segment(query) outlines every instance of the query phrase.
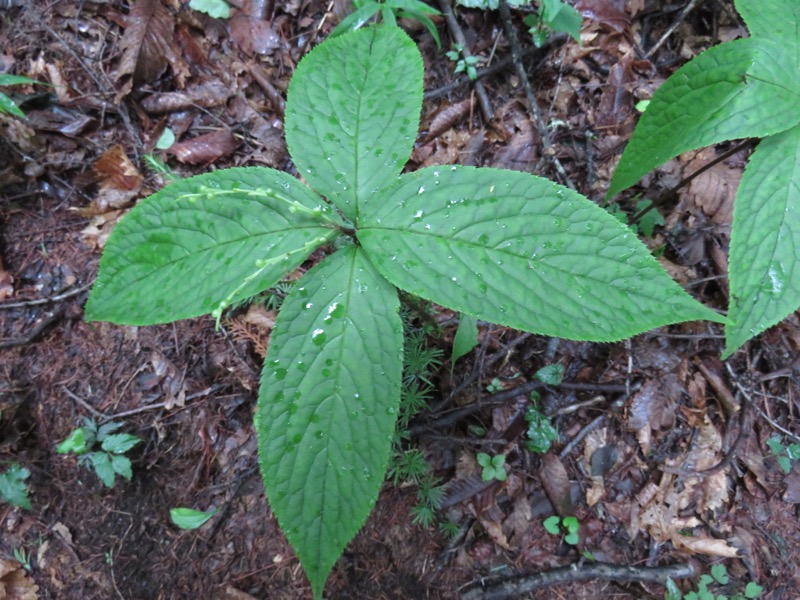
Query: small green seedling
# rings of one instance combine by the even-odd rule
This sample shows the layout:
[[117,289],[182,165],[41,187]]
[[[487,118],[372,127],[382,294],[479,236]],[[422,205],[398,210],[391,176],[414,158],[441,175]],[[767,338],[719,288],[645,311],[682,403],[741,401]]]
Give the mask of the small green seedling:
[[404,373],[404,334],[398,290],[480,320],[545,335],[596,341],[614,341],[668,324],[697,319],[725,322],[682,290],[629,230],[588,199],[564,187],[526,173],[455,165],[434,166],[403,174],[418,133],[423,89],[423,60],[415,44],[400,28],[382,25],[365,28],[324,41],[299,62],[287,92],[285,128],[289,153],[304,182],[287,173],[262,167],[224,169],[178,181],[136,205],[116,226],[105,247],[100,269],[85,309],[87,320],[139,325],[163,323],[210,314],[218,320],[228,307],[274,286],[321,249],[280,307],[262,372],[256,420],[260,463],[269,503],[309,578],[315,599],[321,597],[326,579],[342,551],[363,524],[378,496],[395,443]]
[[800,444],[792,443],[788,445],[784,445],[781,436],[774,436],[766,442],[773,455],[777,458],[780,468],[785,474],[789,474],[792,469],[792,463],[800,457]]
[[580,31],[582,24],[582,15],[578,10],[561,0],[540,0],[538,10],[524,18],[524,22],[529,28],[529,32],[534,43],[537,47],[541,47],[546,42],[549,35],[549,30],[566,33],[580,43]]
[[228,19],[230,16],[230,5],[224,0],[190,0],[189,5],[192,9],[208,15],[213,18],[220,19]]
[[203,525],[220,511],[217,509],[206,511],[200,511],[189,508],[181,507],[170,508],[170,519],[176,526],[182,529],[189,530],[197,529]]
[[[25,119],[25,115],[13,100],[5,94],[0,91],[0,114],[10,114]],[[47,85],[27,77],[9,74],[0,74],[0,86],[5,86],[25,84],[36,84]]]
[[31,510],[32,506],[28,497],[25,481],[30,475],[29,471],[18,464],[14,463],[4,472],[0,474],[0,498],[13,506]]
[[431,20],[430,15],[441,15],[440,11],[419,0],[353,0],[353,6],[356,10],[342,20],[331,33],[329,37],[334,37],[360,28],[379,14],[382,18],[384,23],[393,26],[397,26],[397,18],[408,18],[416,20],[423,24],[432,36],[438,48],[441,48],[441,40],[435,23]]
[[13,549],[13,556],[27,572],[31,572],[33,568],[31,560],[31,553],[27,549],[20,547]]
[[454,73],[460,73],[465,72],[470,80],[473,81],[477,79],[477,70],[476,65],[480,62],[480,58],[476,56],[468,56],[464,55],[464,48],[463,44],[453,44],[453,50],[447,52],[446,55],[451,61],[456,62]]
[[[717,564],[712,566],[710,575],[704,573],[699,579],[696,591],[690,591],[684,594],[671,578],[667,578],[665,600],[751,600],[759,597],[764,589],[755,582],[749,582],[743,592],[736,592],[732,595],[721,593],[722,586],[728,586],[730,582],[726,567],[722,564]],[[715,588],[716,592],[709,588]]]
[[[57,450],[59,454],[73,453],[78,456],[79,464],[88,468],[93,469],[104,485],[113,488],[117,473],[129,481],[132,476],[131,460],[123,455],[143,440],[133,435],[125,433],[117,434],[113,433],[124,424],[111,422],[98,426],[92,419],[84,418],[84,425],[73,430],[67,438],[58,445]],[[101,445],[99,450],[94,449],[97,444]]]
[[797,75],[800,64],[800,4],[795,0],[736,0],[735,4],[749,30],[751,38],[732,40],[704,51],[678,70],[658,89],[638,123],[613,176],[607,199],[636,183],[645,174],[681,153],[726,141],[751,137],[762,137],[744,172],[735,200],[728,262],[730,295],[724,359],[728,357],[744,343],[796,311],[800,303],[800,261],[796,260],[800,239],[800,162],[794,158],[800,151],[800,79]]
[[535,402],[528,407],[525,414],[525,418],[528,423],[528,429],[526,433],[527,439],[524,446],[530,451],[541,454],[546,453],[550,448],[552,443],[558,439],[558,432],[547,415],[540,411],[535,403],[539,395],[534,392],[530,396]]
[[488,481],[496,480],[499,481],[505,481],[507,476],[505,465],[506,456],[502,455],[491,456],[485,453],[478,453],[476,459],[478,463],[482,468],[481,480]]
[[573,516],[564,517],[562,518],[554,514],[543,521],[543,525],[548,533],[559,536],[564,534],[564,540],[567,544],[576,545],[579,543],[579,533],[580,524],[577,518]]
[[548,385],[556,386],[560,385],[563,380],[564,374],[564,366],[560,364],[556,363],[541,368],[534,374],[534,378]]

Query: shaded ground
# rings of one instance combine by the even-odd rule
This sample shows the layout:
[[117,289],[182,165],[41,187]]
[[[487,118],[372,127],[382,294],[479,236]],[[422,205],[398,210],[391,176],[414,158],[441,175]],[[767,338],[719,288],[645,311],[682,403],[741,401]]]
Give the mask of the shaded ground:
[[[295,558],[271,517],[258,473],[252,420],[261,354],[269,336],[268,315],[232,314],[216,332],[211,317],[162,326],[138,328],[84,323],[82,309],[105,237],[124,209],[164,184],[143,160],[168,124],[182,144],[161,155],[181,176],[230,165],[261,164],[293,172],[282,139],[282,99],[295,64],[346,12],[337,2],[248,3],[229,23],[212,20],[183,6],[139,0],[131,13],[121,4],[68,2],[36,2],[0,9],[0,68],[55,84],[16,95],[29,121],[3,118],[0,129],[0,471],[15,461],[30,469],[31,512],[0,504],[0,557],[10,563],[15,549],[28,551],[38,598],[305,598],[311,593]],[[337,565],[325,589],[330,598],[456,598],[473,586],[575,563],[588,552],[595,560],[633,567],[687,565],[696,571],[684,588],[722,561],[730,574],[729,596],[757,580],[768,598],[797,598],[799,471],[784,474],[764,442],[778,434],[786,445],[796,440],[798,322],[795,315],[722,364],[720,330],[703,322],[674,326],[613,345],[559,342],[484,325],[479,348],[460,362],[453,378],[447,363],[437,378],[437,397],[412,425],[414,440],[448,488],[443,515],[461,526],[456,538],[411,524],[415,487],[385,485],[376,509]],[[484,121],[474,88],[467,84],[441,89],[454,80],[453,67],[422,28],[408,23],[427,62],[423,128],[410,167],[461,162],[525,170],[558,180],[599,201],[635,120],[634,103],[650,94],[680,63],[712,44],[744,32],[728,4],[709,3],[689,13],[659,48],[648,55],[682,8],[632,0],[624,4],[585,1],[584,46],[560,39],[523,60],[542,114],[540,124],[530,115],[520,74],[512,64],[482,79],[492,119]],[[677,280],[710,307],[726,305],[725,264],[732,200],[748,151],[747,147],[699,177],[659,208],[665,220],[648,241]],[[133,479],[105,489],[94,474],[54,449],[84,417],[124,421],[124,430],[146,440],[132,451]],[[460,10],[457,19],[474,54],[500,65],[511,53],[499,14]],[[596,580],[541,589],[536,598],[664,598],[661,584]],[[553,450],[543,457],[523,450],[524,412],[534,385],[561,434]],[[655,198],[728,149],[724,147],[682,156],[645,180],[647,196]],[[507,453],[508,481],[481,484],[474,453],[489,448]],[[578,516],[581,526],[577,549],[545,531],[541,521],[556,511]],[[169,509],[178,505],[221,512],[196,531],[180,531],[169,522]],[[552,388],[531,383],[539,368],[555,362],[564,366],[564,385]],[[135,52],[119,37],[146,14],[152,19]],[[454,330],[452,315],[442,311],[443,337],[430,342],[448,351]],[[449,46],[447,23],[437,20],[443,40]],[[0,598],[11,580],[0,575]]]

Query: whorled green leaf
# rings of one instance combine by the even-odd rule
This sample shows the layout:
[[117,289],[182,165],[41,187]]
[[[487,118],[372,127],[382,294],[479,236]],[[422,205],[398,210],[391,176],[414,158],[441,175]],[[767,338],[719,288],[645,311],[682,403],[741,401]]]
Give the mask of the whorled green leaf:
[[726,331],[726,358],[747,340],[780,321],[800,306],[800,125],[789,130],[762,140],[750,159],[741,181],[735,200],[729,259],[729,279],[731,296]]
[[283,304],[271,340],[262,375],[256,421],[261,469],[271,508],[300,559],[316,597],[320,597],[326,578],[342,550],[363,524],[377,498],[386,470],[398,407],[402,365],[402,327],[396,290],[379,275],[362,250],[350,245],[328,257],[299,281]]
[[25,116],[24,112],[20,109],[13,100],[4,93],[0,92],[0,114],[10,114],[22,118],[26,117]]
[[797,76],[798,63],[793,56],[771,41],[751,38],[732,41],[712,48],[694,58],[675,73],[659,88],[639,122],[614,174],[607,198],[634,184],[643,176],[680,153],[728,140],[769,135],[785,130],[800,122],[800,80]]
[[795,0],[736,0],[735,4],[738,11],[742,16],[752,37],[767,39],[772,41],[781,47],[782,51],[793,53],[795,60],[800,61],[800,4]]
[[177,182],[141,202],[122,219],[110,236],[101,260],[99,273],[86,306],[86,320],[138,325],[163,323],[219,311],[232,302],[255,294],[273,285],[286,273],[297,267],[318,245],[334,237],[337,232],[332,223],[341,221],[321,198],[288,174],[267,168],[236,168],[197,176]]
[[382,193],[364,219],[357,237],[380,272],[395,286],[457,311],[466,312],[484,320],[540,334],[580,340],[615,341],[662,325],[695,319],[724,320],[691,298],[666,273],[636,236],[611,215],[578,194],[546,180],[519,172],[451,166],[429,168],[402,176],[397,184]]
[[417,134],[422,95],[423,67],[421,57],[412,40],[398,27],[376,26],[345,34],[315,48],[299,64],[291,81],[287,99],[285,128],[288,147],[299,172],[315,189],[335,203],[350,221],[357,222],[361,205],[398,175],[409,157]]

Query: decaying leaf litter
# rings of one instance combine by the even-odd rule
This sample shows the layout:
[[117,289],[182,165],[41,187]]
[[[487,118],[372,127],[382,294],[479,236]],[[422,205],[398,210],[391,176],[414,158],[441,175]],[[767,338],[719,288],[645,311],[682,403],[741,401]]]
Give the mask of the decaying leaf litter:
[[[14,96],[29,118],[2,119],[0,275],[0,460],[28,467],[33,512],[2,506],[2,589],[10,597],[70,598],[143,597],[300,598],[309,593],[297,561],[271,518],[256,467],[252,418],[258,370],[275,316],[270,308],[254,306],[231,314],[217,332],[210,318],[140,329],[83,323],[81,308],[107,234],[126,210],[169,178],[146,159],[167,127],[179,142],[158,156],[183,177],[215,167],[261,164],[292,172],[282,138],[283,98],[295,64],[349,11],[345,4],[247,2],[224,21],[176,4],[139,0],[131,5],[62,3],[10,6],[0,13],[3,69],[51,83],[52,89],[20,88]],[[535,573],[552,586],[533,592],[534,597],[664,597],[656,577],[637,583],[623,567],[640,567],[639,573],[699,574],[724,559],[734,583],[760,582],[770,598],[791,598],[796,585],[798,475],[782,471],[765,441],[777,435],[792,443],[798,324],[794,316],[722,364],[720,331],[700,322],[670,327],[614,345],[550,340],[483,325],[477,350],[437,374],[437,397],[410,430],[447,488],[442,515],[462,526],[454,539],[410,524],[415,488],[386,485],[376,510],[340,561],[326,589],[336,598],[485,597],[477,583],[536,586]],[[600,200],[636,119],[635,103],[646,100],[675,67],[710,45],[742,35],[743,28],[728,4],[707,3],[688,11],[647,2],[578,1],[585,16],[581,45],[558,36],[542,49],[530,49],[518,11],[510,12],[520,46],[513,52],[501,13],[459,9],[436,21],[445,44],[461,36],[481,63],[479,84],[454,83],[453,66],[418,23],[405,23],[426,59],[426,100],[412,167],[456,163],[517,169],[544,175]],[[662,198],[663,223],[648,241],[675,279],[709,306],[724,305],[730,206],[749,148],[730,145],[683,155],[644,180],[648,199]],[[85,416],[126,421],[125,429],[147,440],[134,454],[134,479],[108,490],[89,472],[54,449]],[[546,456],[522,450],[531,390],[559,428],[560,438]],[[220,512],[198,531],[180,531],[168,519],[176,505]],[[581,541],[573,546],[544,531],[543,520],[553,514],[579,517]],[[483,482],[475,456],[479,452],[507,453],[508,478]],[[555,362],[565,367],[562,386],[547,386],[533,378],[541,367]],[[540,114],[534,116],[512,54],[521,55]],[[666,192],[731,149],[737,151],[674,194]],[[556,569],[581,561],[589,581],[573,584]],[[433,342],[449,350],[456,315],[438,312],[445,338]],[[14,558],[17,548],[31,553],[30,575]],[[623,194],[620,208],[634,213],[638,199]],[[585,554],[621,569],[595,569]],[[322,259],[315,253],[302,269]]]

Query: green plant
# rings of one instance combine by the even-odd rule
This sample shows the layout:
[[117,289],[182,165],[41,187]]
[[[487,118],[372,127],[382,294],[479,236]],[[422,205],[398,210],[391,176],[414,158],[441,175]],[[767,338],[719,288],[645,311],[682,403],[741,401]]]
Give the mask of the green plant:
[[199,511],[194,509],[182,507],[170,508],[170,520],[178,527],[187,530],[197,529],[203,525],[217,513],[218,509],[207,511]]
[[478,453],[476,457],[477,462],[482,468],[481,478],[485,481],[495,480],[500,481],[505,481],[507,476],[505,468],[505,455],[499,455],[491,456],[485,453]]
[[359,29],[380,13],[384,23],[395,26],[397,17],[414,19],[423,24],[432,36],[438,48],[441,48],[441,40],[436,26],[428,15],[440,15],[440,12],[420,0],[353,0],[353,5],[356,10],[342,20],[330,34],[333,37]]
[[[15,102],[5,94],[0,91],[0,114],[10,114],[24,119],[25,115],[19,108]],[[2,73],[0,76],[0,86],[4,86],[24,84],[39,84],[41,83],[27,77]]]
[[785,318],[800,306],[800,263],[797,259],[797,249],[800,245],[800,161],[796,158],[800,153],[800,78],[796,77],[800,66],[800,30],[795,25],[800,19],[800,5],[794,0],[736,0],[736,6],[753,37],[727,42],[703,52],[677,71],[659,88],[639,122],[615,172],[607,198],[634,184],[646,173],[680,153],[732,139],[751,137],[764,137],[752,155],[741,181],[734,206],[729,259],[730,301],[726,329],[725,359],[751,338]]
[[530,395],[534,399],[534,403],[526,409],[525,418],[528,423],[528,429],[526,435],[528,439],[525,443],[525,447],[529,450],[536,453],[545,453],[549,450],[552,443],[558,439],[558,432],[551,422],[549,417],[538,409],[535,402],[538,397],[538,395],[534,398],[535,391]]
[[469,79],[473,81],[477,79],[477,70],[476,65],[480,62],[480,58],[476,56],[467,56],[463,54],[464,48],[463,44],[453,44],[453,50],[446,52],[446,56],[452,61],[457,63],[453,73],[459,73],[466,72]]
[[86,306],[86,319],[140,325],[161,323],[210,313],[217,318],[233,303],[270,288],[322,246],[330,253],[301,277],[285,299],[274,328],[262,374],[256,420],[260,462],[269,503],[301,560],[316,598],[342,550],[364,522],[377,497],[391,453],[403,375],[403,331],[397,288],[478,319],[545,335],[597,341],[616,340],[667,324],[694,319],[725,320],[684,293],[630,231],[599,207],[573,191],[525,173],[454,166],[433,167],[400,175],[416,138],[422,98],[423,61],[412,40],[397,27],[372,26],[323,42],[300,62],[289,87],[285,125],[288,147],[298,170],[316,192],[286,173],[260,167],[222,170],[179,181],[138,204],[115,228],[106,245],[97,279]]
[[226,19],[230,17],[230,5],[224,0],[190,0],[189,5],[193,10],[207,14],[213,18],[222,19]]
[[30,472],[25,468],[14,462],[5,472],[0,473],[0,499],[14,506],[26,509],[31,510],[32,506],[28,497],[25,481],[30,475]]
[[711,567],[711,575],[704,574],[699,578],[697,590],[683,594],[672,579],[667,578],[665,600],[745,600],[758,598],[764,589],[755,582],[749,582],[743,592],[736,592],[732,595],[713,592],[708,586],[727,586],[730,580],[726,568],[723,564],[716,564]]
[[[133,435],[124,433],[114,433],[124,423],[111,422],[98,426],[92,419],[83,418],[84,425],[73,429],[69,436],[57,446],[57,453],[62,454],[73,453],[78,456],[79,464],[93,469],[104,485],[113,487],[117,473],[129,481],[132,476],[131,460],[124,454],[143,440]],[[94,449],[97,444],[101,444],[99,450]]]
[[503,390],[503,386],[502,382],[499,378],[495,377],[490,381],[489,385],[486,386],[485,390],[488,392],[493,394]]
[[766,442],[773,455],[777,458],[781,470],[786,474],[790,473],[792,468],[792,462],[800,458],[800,444],[792,443],[788,445],[784,445],[782,438],[776,435],[769,439]]
[[546,42],[548,35],[548,29],[558,32],[566,33],[580,43],[580,31],[582,23],[582,15],[578,10],[561,0],[540,0],[538,8],[535,12],[525,17],[524,22],[529,28],[529,32],[535,45],[540,47]]
[[564,540],[567,544],[576,545],[579,543],[579,534],[580,524],[577,518],[573,516],[564,517],[562,518],[554,514],[543,521],[543,525],[548,533],[555,535],[564,535]]
[[24,548],[13,548],[13,556],[28,573],[32,571],[31,555],[29,551]]

